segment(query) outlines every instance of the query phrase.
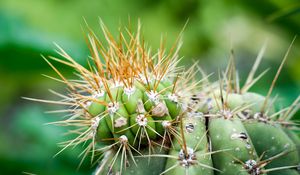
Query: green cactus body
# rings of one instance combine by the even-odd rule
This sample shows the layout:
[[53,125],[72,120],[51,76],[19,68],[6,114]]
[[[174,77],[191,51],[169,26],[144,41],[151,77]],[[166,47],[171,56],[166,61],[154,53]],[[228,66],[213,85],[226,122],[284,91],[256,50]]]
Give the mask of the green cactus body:
[[[194,151],[203,151],[208,149],[208,143],[206,135],[206,129],[205,120],[203,114],[196,112],[191,112],[190,114],[189,112],[185,118],[184,117],[182,123],[183,127],[184,141],[187,146],[194,149]],[[183,147],[175,147],[175,149],[179,150]],[[179,132],[181,132],[181,128],[179,128]]]
[[[258,154],[261,155],[264,153],[263,159],[267,159],[280,154],[281,153],[287,152],[287,153],[271,161],[265,168],[274,168],[288,166],[294,166],[299,164],[299,159],[296,146],[288,136],[284,132],[281,127],[276,125],[272,126],[272,125],[259,122],[244,123],[248,132]],[[279,170],[272,172],[267,174],[294,174],[297,170]]]
[[234,93],[230,93],[224,97],[226,101],[226,106],[230,109],[234,110],[235,108],[243,106],[245,103],[243,99],[242,95]]
[[[125,132],[130,125],[129,122],[129,115],[124,105],[119,103],[120,102],[114,102],[116,103],[111,103],[112,106],[109,107],[116,109],[116,111],[109,112],[109,114],[105,117],[107,124],[109,128],[112,133],[116,133],[121,134]],[[109,109],[110,108],[105,109],[108,111]]]
[[166,98],[165,103],[168,109],[169,109],[169,113],[172,119],[174,119],[179,115],[181,111],[181,107],[176,98],[177,98],[175,94],[170,94],[172,93],[168,94],[167,99]]
[[216,168],[223,172],[219,174],[225,174],[223,175],[240,174],[248,174],[244,167],[244,166],[241,162],[245,163],[249,160],[256,160],[257,156],[254,148],[252,145],[251,141],[248,137],[247,132],[242,123],[239,119],[233,118],[235,119],[229,119],[217,118],[211,120],[209,124],[209,131],[212,143],[213,151],[220,150],[224,150],[224,152],[218,153],[213,155],[213,160],[215,168]]
[[109,93],[110,91],[111,96],[110,98],[106,98],[107,101],[110,102],[117,102],[122,100],[122,95],[124,90],[123,86],[122,88],[121,85],[114,85],[114,83],[109,84],[109,86],[113,88],[110,88]]
[[300,157],[300,139],[298,135],[294,132],[292,131],[288,128],[283,128],[284,131],[294,143],[296,146],[298,154],[299,159]]
[[[104,105],[100,103],[94,102],[90,104],[88,108],[89,113],[94,117],[104,112],[105,110],[105,105]],[[100,93],[100,95],[97,95],[98,99],[97,97],[97,101],[102,102],[106,101],[106,93],[102,92],[104,93]]]
[[203,114],[195,112],[191,112],[184,118],[182,120],[183,131],[181,131],[181,127],[179,128],[179,132],[183,132],[184,137],[184,141],[182,140],[174,144],[174,148],[168,154],[176,158],[168,158],[165,170],[165,175],[180,175],[184,174],[195,175],[213,175],[214,168],[212,163],[211,156],[209,152],[209,146],[206,133],[205,118],[204,120]]
[[137,113],[141,113],[144,111],[141,111],[139,112],[137,107],[140,100],[142,100],[143,96],[143,92],[139,89],[135,88],[127,88],[129,89],[123,91],[125,92],[122,95],[122,101],[124,104],[126,108],[128,113],[131,114]]
[[[288,134],[285,133],[282,126],[273,121],[263,114],[259,112],[261,109],[265,100],[263,96],[253,93],[246,93],[242,95],[245,102],[255,104],[250,107],[251,112],[253,116],[253,119],[249,121],[245,121],[244,124],[254,145],[256,150],[259,155],[265,155],[261,158],[268,159],[275,156],[275,159],[266,165],[266,169],[270,169],[275,168],[287,166],[296,166],[300,161],[299,157],[299,153],[295,144]],[[292,174],[299,173],[295,170],[285,169],[283,170],[273,171],[267,174]],[[275,110],[272,105],[268,105],[268,113],[273,114]],[[282,156],[277,157],[276,156],[282,154]]]
[[[76,127],[72,133],[79,135],[72,140],[65,142],[63,150],[69,147],[88,144],[83,159],[91,152],[91,156],[100,155],[100,163],[95,173],[97,175],[107,174],[116,175],[142,174],[151,175],[165,174],[170,175],[260,175],[264,174],[271,175],[300,175],[297,170],[300,160],[300,138],[288,128],[298,128],[290,120],[292,116],[288,113],[280,120],[270,99],[271,89],[266,97],[248,91],[253,83],[258,80],[253,78],[257,66],[252,69],[244,87],[239,87],[238,76],[231,60],[222,80],[220,75],[218,82],[201,81],[197,74],[205,74],[194,65],[189,70],[178,68],[180,39],[176,41],[177,48],[172,46],[171,53],[166,53],[164,46],[154,53],[144,45],[140,35],[140,26],[136,32],[127,31],[121,34],[120,41],[114,39],[105,26],[101,23],[107,44],[100,42],[93,32],[89,32],[88,36],[91,62],[88,69],[80,65],[59,47],[59,52],[64,60],[52,59],[71,67],[79,74],[78,81],[69,80],[45,58],[47,62],[67,85],[70,95],[57,94],[64,99],[60,101],[50,101],[50,103],[65,105],[73,109],[62,112],[70,111],[70,117],[58,124]],[[295,111],[293,107],[299,105],[300,97],[288,111]]]
[[[265,97],[259,94],[251,92],[247,92],[243,94],[242,93],[242,98],[245,103],[250,105],[248,109],[250,110],[252,115],[253,115],[261,110],[262,107],[265,100]],[[275,113],[275,109],[273,105],[269,104],[267,104],[267,108],[268,108],[267,112],[270,114],[271,114]]]
[[157,91],[152,90],[147,92],[143,94],[143,100],[145,108],[147,111],[151,111],[154,107],[160,103],[162,103],[162,95]]
[[99,142],[101,142],[105,144],[110,144],[111,142],[112,141],[106,139],[113,138],[113,136],[105,120],[103,120],[105,119],[101,120],[99,118],[97,119],[100,120],[99,123],[98,128],[100,129],[97,129],[97,137],[95,138],[99,139]]

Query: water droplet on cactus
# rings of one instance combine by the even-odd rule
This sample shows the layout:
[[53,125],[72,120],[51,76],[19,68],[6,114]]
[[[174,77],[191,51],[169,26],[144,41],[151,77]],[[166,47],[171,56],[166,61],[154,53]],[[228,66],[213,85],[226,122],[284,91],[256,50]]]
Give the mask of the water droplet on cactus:
[[239,133],[234,133],[231,135],[231,139],[236,139],[247,140],[248,138],[247,134],[243,132]]
[[188,123],[187,125],[186,123],[185,129],[186,127],[186,131],[189,133],[192,133],[194,130],[194,125],[192,123]]

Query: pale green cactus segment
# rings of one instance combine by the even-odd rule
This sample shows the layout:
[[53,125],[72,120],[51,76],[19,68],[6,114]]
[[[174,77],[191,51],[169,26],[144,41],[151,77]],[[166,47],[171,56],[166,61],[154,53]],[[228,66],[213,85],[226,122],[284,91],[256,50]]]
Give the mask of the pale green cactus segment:
[[294,143],[296,146],[298,154],[299,159],[300,157],[300,139],[298,135],[294,132],[288,128],[283,128],[284,131]]
[[205,94],[203,100],[202,98],[199,102],[199,110],[204,113],[217,113],[219,111],[219,107],[221,106],[220,91],[218,90],[214,90],[213,92],[209,91],[209,93]]
[[122,95],[124,91],[124,88],[121,86],[114,87],[112,86],[110,90],[111,96],[112,99],[110,99],[106,98],[107,101],[112,102],[122,101]]
[[144,93],[145,92],[147,88],[146,88],[144,83],[139,81],[135,81],[134,84],[135,87],[140,90]]
[[[128,113],[131,114],[137,113],[141,113],[144,111],[137,111],[139,110],[138,107],[139,103],[143,98],[143,93],[140,89],[136,88],[128,88],[127,91],[125,89],[124,92],[122,95],[122,101],[124,104],[126,108]],[[143,104],[142,105],[143,107]]]
[[220,99],[208,98],[204,103],[200,109],[200,111],[204,113],[208,113],[215,114],[219,112],[222,107],[222,104]]
[[106,119],[99,119],[101,118],[97,119],[100,120],[99,123],[97,130],[96,139],[97,142],[100,142],[104,144],[110,144],[113,142],[110,140],[109,139],[113,138],[113,136],[110,129],[109,128],[105,120]]
[[163,155],[167,154],[167,151],[163,149],[162,149],[158,146],[154,146],[153,148],[152,146],[152,151],[150,154],[148,149],[143,150],[142,149],[141,154],[146,156],[141,156],[138,154],[134,154],[140,156],[135,158],[135,162],[137,163],[137,166],[134,165],[130,167],[126,173],[123,174],[125,175],[133,175],[131,174],[137,175],[141,174],[142,175],[158,175],[162,172],[164,171],[166,163],[166,158],[162,157],[157,157],[153,156],[151,157],[147,157],[147,155],[151,155],[150,156],[154,154],[159,155]]
[[211,157],[211,153],[209,151],[209,146],[208,142],[204,116],[198,112],[192,112],[182,117],[182,122],[178,128],[179,133],[182,133],[183,138],[179,141],[175,142],[174,147],[168,154],[173,157],[168,158],[165,170],[165,175],[180,175],[184,174],[195,175],[214,175],[213,171],[216,170],[213,166]]
[[154,85],[158,83],[159,84],[155,86],[157,86],[155,90],[161,94],[164,95],[170,93],[170,91],[171,87],[169,86],[164,86],[162,82],[157,82],[153,81],[155,82],[151,84],[151,89],[154,89]]
[[[214,170],[210,154],[207,154],[207,151],[195,151],[191,157],[191,160],[185,161],[187,160],[180,160],[181,156],[184,156],[182,150],[171,150],[169,153],[170,156],[174,156],[174,158],[168,158],[166,165],[165,171],[164,175],[186,175],[184,174],[193,175],[214,175]],[[179,157],[176,160],[175,157]]]
[[[150,159],[143,157],[136,157],[135,160],[137,165],[132,164],[132,160],[131,162],[132,166],[130,166],[121,174],[124,175],[158,175],[164,170],[165,166],[165,162],[166,162],[165,158],[153,157],[150,158]],[[142,153],[145,155],[149,154],[150,153],[144,152]],[[160,154],[165,154],[165,152],[164,152]]]
[[217,154],[212,154],[214,167],[223,173],[216,173],[219,174],[230,175],[237,174],[249,174],[245,169],[243,164],[249,160],[257,159],[257,155],[255,150],[249,138],[246,130],[240,120],[235,118],[231,119],[216,118],[210,120],[209,125],[209,134],[211,139],[212,145],[212,151],[225,150]]
[[[261,111],[263,104],[265,100],[265,97],[259,94],[251,92],[247,92],[243,94],[242,97],[245,103],[250,104],[251,104],[248,109],[250,110],[250,114],[254,115],[256,113]],[[267,111],[269,114],[273,114],[275,111],[275,110],[274,106],[269,103],[267,105]]]
[[161,94],[160,94],[156,91],[150,90],[152,91],[145,92],[143,95],[143,100],[144,106],[147,111],[151,111],[154,107],[160,103],[162,103],[162,98],[163,98]]
[[[276,158],[266,165],[266,169],[271,168],[275,168],[287,166],[296,166],[300,163],[296,146],[293,142],[282,129],[280,125],[272,125],[260,122],[249,122],[244,124],[247,130],[257,152],[260,155],[264,154],[263,159],[267,159],[280,154],[286,153]],[[277,171],[271,172],[268,174],[287,174],[287,172],[293,172],[289,170],[279,170]]]
[[228,93],[228,95],[225,94],[224,96],[227,107],[233,110],[239,107],[243,107],[241,106],[245,105],[245,103],[243,99],[242,95],[234,93]]
[[217,112],[218,110],[216,104],[217,106],[217,104],[216,100],[210,97],[204,97],[206,98],[200,101],[199,102],[199,110],[204,113],[208,113],[213,111]]
[[[241,107],[246,105],[247,103],[244,101],[243,96],[243,95],[235,93],[228,93],[223,90],[222,92],[222,96],[224,103],[224,105],[227,109],[234,110]],[[212,113],[216,113],[222,109],[223,107],[221,99],[221,93],[218,89],[211,94],[210,95],[210,96],[212,100],[211,105],[212,107],[209,112]]]
[[[153,109],[157,106],[159,105],[159,107],[163,105],[164,105],[165,111],[161,111],[164,112],[164,113],[156,115],[157,114],[152,114],[155,116],[160,116],[160,117],[166,114],[169,114],[169,111],[165,103],[165,99],[167,99],[167,98],[166,94],[170,94],[169,88],[162,85],[162,83],[153,81],[150,85],[149,83],[149,89],[144,93],[143,98],[144,105],[146,110],[149,111],[153,112]],[[148,85],[145,85],[146,88]],[[172,110],[174,110],[173,108]]]
[[[184,141],[187,146],[191,148],[195,151],[203,151],[208,149],[208,145],[206,128],[205,121],[203,114],[194,112],[192,113],[187,114],[187,116],[182,119],[183,133],[184,137]],[[182,148],[183,147],[176,143],[175,148],[178,151],[182,149]],[[178,128],[179,132],[181,133],[181,127]]]
[[105,110],[106,106],[104,104],[98,103],[101,102],[105,102],[106,100],[106,93],[104,92],[98,95],[97,96],[97,100],[100,102],[92,102],[88,108],[89,113],[94,117],[98,115],[103,113]]
[[[246,106],[248,107],[246,109],[250,112],[249,114],[253,115],[258,112],[260,112],[262,107],[265,100],[265,97],[256,93],[251,92],[247,92],[243,94],[232,93],[228,93],[223,90],[222,92],[222,96],[224,101],[224,105],[228,108],[232,110],[239,108],[243,108],[241,107]],[[216,113],[221,109],[218,109],[222,107],[221,96],[220,90],[215,90],[214,92],[210,93],[206,99],[210,99],[210,103],[211,109],[207,109],[208,107],[207,101],[203,102],[201,111],[204,112]],[[268,108],[267,112],[272,115],[275,111],[275,108],[269,103],[268,102],[267,108]]]
[[179,101],[175,98],[177,98],[175,94],[168,94],[168,95],[165,100],[165,103],[168,109],[170,115],[172,119],[174,119],[179,116],[179,115],[182,111],[182,107],[179,103]]
[[105,116],[105,120],[106,120],[108,126],[112,133],[122,134],[123,133],[128,129],[130,125],[129,122],[129,115],[125,107],[122,103],[116,102],[114,103],[110,103],[106,109],[108,111],[108,115]]

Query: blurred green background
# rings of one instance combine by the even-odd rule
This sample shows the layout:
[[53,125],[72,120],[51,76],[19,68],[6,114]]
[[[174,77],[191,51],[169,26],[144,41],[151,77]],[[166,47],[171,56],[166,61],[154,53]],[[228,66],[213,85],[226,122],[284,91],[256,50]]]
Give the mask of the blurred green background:
[[[43,125],[45,123],[61,119],[59,115],[45,114],[46,110],[55,109],[55,107],[23,100],[22,96],[39,98],[54,99],[54,96],[49,94],[47,89],[65,90],[62,85],[42,76],[41,74],[56,75],[41,58],[41,54],[57,56],[53,42],[57,43],[79,62],[84,63],[88,55],[81,26],[85,26],[83,16],[96,32],[100,33],[99,16],[115,35],[119,25],[126,25],[129,17],[134,24],[139,19],[141,20],[146,41],[154,48],[158,48],[161,34],[167,36],[167,45],[170,46],[188,19],[188,24],[184,32],[184,44],[180,53],[184,58],[183,62],[187,67],[195,60],[199,60],[201,66],[208,72],[216,72],[219,68],[223,68],[228,60],[231,47],[235,52],[236,61],[241,78],[245,78],[259,50],[267,39],[268,45],[264,59],[259,71],[271,68],[267,74],[252,90],[266,93],[277,68],[294,36],[300,34],[300,5],[299,0],[271,0],[267,1],[255,0],[242,1],[232,0],[219,1],[215,0],[164,0],[66,0],[0,0],[0,174],[19,174],[23,173],[44,174],[90,174],[92,171],[87,161],[79,170],[75,170],[80,161],[77,156],[82,149],[81,147],[67,150],[53,159],[53,155],[60,150],[55,144],[66,139],[63,134],[66,129],[56,126]],[[278,102],[278,106],[285,106],[291,103],[300,92],[300,38],[297,38],[286,65],[283,69],[273,94],[279,94],[280,98]],[[70,74],[72,70],[66,68],[61,71]]]

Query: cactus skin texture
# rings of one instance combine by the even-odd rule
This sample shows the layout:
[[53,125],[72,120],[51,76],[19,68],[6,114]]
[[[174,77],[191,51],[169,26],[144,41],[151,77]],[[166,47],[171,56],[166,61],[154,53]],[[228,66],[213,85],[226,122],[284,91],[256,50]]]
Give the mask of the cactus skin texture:
[[[291,119],[299,108],[299,97],[287,108],[279,111],[275,111],[274,102],[270,95],[287,56],[283,60],[266,97],[249,91],[250,87],[260,78],[263,73],[255,78],[254,74],[261,60],[261,56],[258,57],[243,87],[240,86],[233,59],[231,59],[225,72],[219,77],[219,81],[210,82],[204,72],[196,63],[187,70],[177,66],[179,59],[178,52],[181,45],[181,34],[169,51],[165,49],[163,43],[158,51],[154,53],[145,45],[140,34],[141,30],[140,23],[134,33],[128,29],[120,32],[120,39],[116,40],[101,21],[102,30],[106,42],[100,41],[91,29],[87,28],[87,38],[90,55],[87,66],[80,65],[63,50],[58,46],[58,53],[62,58],[49,57],[49,59],[44,58],[57,74],[59,78],[55,77],[50,78],[67,84],[68,94],[62,94],[51,91],[63,100],[55,101],[26,98],[35,101],[68,106],[66,110],[60,110],[55,112],[70,112],[70,117],[65,120],[53,123],[59,125],[74,126],[75,138],[60,144],[64,147],[60,152],[70,147],[81,145],[85,146],[80,164],[89,156],[92,163],[98,164],[94,174],[99,175],[105,174],[114,175],[140,174],[151,175],[163,174],[170,175],[258,175],[262,174],[275,175],[294,175],[299,174],[300,138],[292,131],[298,127]],[[76,80],[67,78],[50,62],[57,61],[68,66],[76,71]],[[264,50],[264,46],[259,56]]]

